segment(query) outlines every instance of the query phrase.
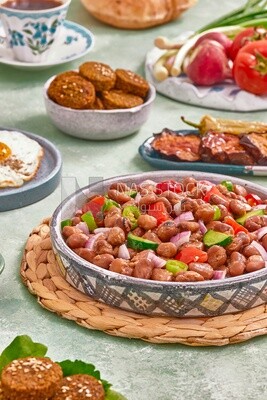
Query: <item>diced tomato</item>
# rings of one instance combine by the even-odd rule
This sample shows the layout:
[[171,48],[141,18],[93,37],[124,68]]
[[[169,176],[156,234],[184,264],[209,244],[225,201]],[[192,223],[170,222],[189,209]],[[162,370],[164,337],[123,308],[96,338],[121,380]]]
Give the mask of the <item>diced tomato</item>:
[[247,201],[248,204],[252,207],[263,203],[261,198],[255,194],[250,193],[245,196],[245,197]]
[[214,194],[219,195],[217,196],[223,197],[222,193],[219,190],[216,186],[214,186],[204,195],[203,200],[206,202],[210,202],[211,196]]
[[230,216],[226,216],[224,219],[224,223],[225,223],[229,225],[233,228],[234,232],[234,234],[237,234],[239,232],[243,232],[248,233],[248,230],[243,226],[237,222],[231,217]]
[[186,247],[184,248],[180,251],[178,253],[175,257],[175,259],[183,262],[187,264],[189,264],[193,262],[198,262],[203,263],[207,261],[208,257],[207,253],[197,248],[192,246],[193,247]]
[[182,184],[173,180],[167,180],[165,181],[164,181],[157,183],[156,188],[156,194],[160,194],[166,191],[170,191],[173,192],[178,193],[182,192]]
[[158,226],[162,223],[168,220],[170,220],[172,219],[168,212],[166,207],[163,201],[157,201],[157,202],[150,204],[147,209],[147,214],[156,218],[157,220],[157,224]]
[[83,213],[89,212],[90,210],[96,222],[99,227],[102,223],[103,221],[103,215],[102,208],[105,202],[105,197],[103,196],[96,196],[88,202],[84,204],[83,208],[82,209]]

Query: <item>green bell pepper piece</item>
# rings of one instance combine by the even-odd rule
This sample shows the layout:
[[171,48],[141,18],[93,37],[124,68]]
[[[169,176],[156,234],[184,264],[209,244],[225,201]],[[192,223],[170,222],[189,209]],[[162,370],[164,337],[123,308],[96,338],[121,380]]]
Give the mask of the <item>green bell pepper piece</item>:
[[131,229],[135,229],[138,226],[137,221],[138,218],[141,214],[139,208],[136,206],[134,206],[130,205],[132,206],[127,206],[123,209],[122,216],[126,218],[130,221],[131,225]]
[[168,260],[165,267],[166,269],[167,270],[172,273],[175,274],[182,272],[184,272],[188,270],[188,265],[185,263],[181,261],[175,260]]
[[114,206],[118,208],[120,208],[120,205],[116,202],[113,200],[106,198],[101,210],[103,212],[109,211],[110,208]]
[[221,186],[222,185],[226,187],[228,191],[232,192],[234,190],[234,186],[232,182],[228,180],[225,180],[221,182]]
[[88,227],[90,232],[91,232],[98,227],[93,216],[92,212],[90,211],[89,211],[85,213],[81,216],[82,221],[86,222],[86,223]]
[[72,226],[72,220],[71,219],[67,219],[62,221],[61,222],[61,229],[65,228],[63,227],[66,226]]
[[217,221],[218,220],[221,218],[221,212],[220,208],[216,205],[212,205],[213,209],[214,209],[214,213],[213,220]]

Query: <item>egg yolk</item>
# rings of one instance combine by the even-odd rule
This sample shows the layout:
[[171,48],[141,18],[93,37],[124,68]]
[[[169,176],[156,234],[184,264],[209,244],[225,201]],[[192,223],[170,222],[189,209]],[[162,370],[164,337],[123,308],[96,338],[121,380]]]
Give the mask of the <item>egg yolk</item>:
[[12,153],[10,148],[9,147],[9,146],[4,143],[0,142],[0,162],[3,161],[8,158],[11,154]]

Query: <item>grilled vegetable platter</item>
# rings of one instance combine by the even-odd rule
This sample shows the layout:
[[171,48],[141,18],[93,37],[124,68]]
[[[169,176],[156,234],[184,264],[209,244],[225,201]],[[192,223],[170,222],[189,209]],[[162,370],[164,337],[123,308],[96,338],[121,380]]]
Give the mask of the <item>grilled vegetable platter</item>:
[[267,9],[265,0],[248,0],[243,6],[221,17],[196,31],[185,32],[176,37],[171,39],[161,36],[156,37],[154,41],[155,47],[146,55],[146,79],[154,84],[158,92],[178,101],[205,107],[235,111],[246,111],[265,110],[267,106]]
[[150,137],[139,147],[139,153],[147,162],[158,169],[189,170],[193,170],[240,175],[267,175],[267,124],[261,122],[234,120],[218,118],[208,115],[204,115],[199,123],[192,122],[183,117],[180,118],[188,125],[195,129],[173,130],[166,128]]
[[[59,365],[63,380],[65,378],[77,376],[88,376],[102,388],[103,394],[104,400],[128,400],[122,395],[111,388],[112,384],[102,378],[100,372],[96,369],[94,365],[80,360],[76,360],[53,361],[46,355],[48,348],[44,344],[35,342],[27,335],[21,335],[14,338],[12,342],[4,349],[0,355],[0,399],[2,393],[4,383],[2,382],[4,372],[7,376],[8,370],[11,370],[11,374],[15,374],[18,363],[24,360],[27,364],[27,370],[23,369],[25,373],[31,374],[32,382],[34,379],[34,372],[28,370],[32,367],[38,374],[42,374],[41,362],[46,359]],[[17,390],[17,397],[20,390],[22,391],[26,397],[27,383],[30,391],[32,389],[32,385],[25,374],[25,384],[21,386],[9,388],[7,389]],[[95,394],[96,390],[92,388],[92,392],[86,396],[93,399],[98,398]],[[42,391],[45,385],[44,383],[45,375],[40,380],[40,390]],[[5,384],[10,383],[10,378]],[[39,379],[42,376],[37,375]],[[36,386],[35,388],[36,392],[38,389]],[[35,360],[37,364],[33,364]],[[67,389],[63,387],[63,391]],[[57,398],[57,393],[55,397]]]

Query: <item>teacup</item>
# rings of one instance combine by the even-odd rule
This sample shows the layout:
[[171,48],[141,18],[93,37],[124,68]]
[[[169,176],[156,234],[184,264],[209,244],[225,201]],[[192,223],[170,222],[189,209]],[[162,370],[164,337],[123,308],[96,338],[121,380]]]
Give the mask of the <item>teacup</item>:
[[71,0],[0,0],[0,19],[3,25],[5,37],[1,37],[2,41],[1,45],[6,46],[12,51],[13,55],[18,61],[32,63],[38,63],[46,61],[51,53],[56,47],[61,28],[65,20],[66,16]]

